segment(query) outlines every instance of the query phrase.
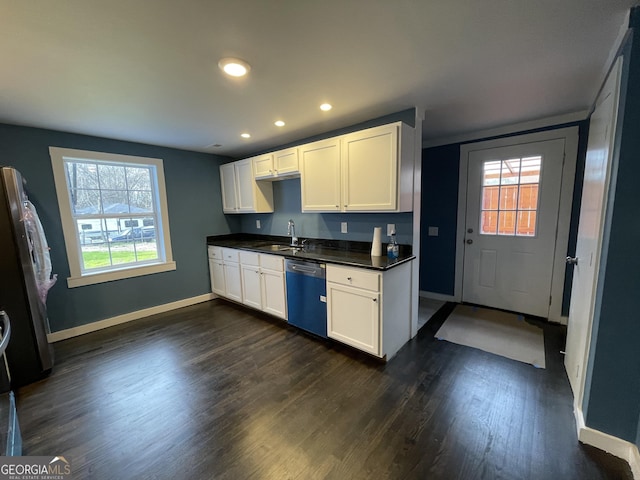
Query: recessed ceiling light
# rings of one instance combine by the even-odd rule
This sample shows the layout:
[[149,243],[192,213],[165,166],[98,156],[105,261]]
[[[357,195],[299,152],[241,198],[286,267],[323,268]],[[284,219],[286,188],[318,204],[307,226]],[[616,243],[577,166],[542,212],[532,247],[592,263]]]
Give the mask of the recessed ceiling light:
[[281,127],[285,126],[285,122],[281,120],[277,120],[279,121],[274,122],[275,125],[279,127]]
[[243,133],[240,135],[241,137],[246,139],[251,137],[252,136],[248,133]]
[[249,71],[251,67],[248,63],[242,60],[236,58],[229,57],[221,59],[218,63],[218,66],[228,75],[236,77],[240,77],[246,75]]
[[324,111],[328,111],[332,109],[332,105],[327,103],[323,103],[325,104],[320,105],[320,109]]

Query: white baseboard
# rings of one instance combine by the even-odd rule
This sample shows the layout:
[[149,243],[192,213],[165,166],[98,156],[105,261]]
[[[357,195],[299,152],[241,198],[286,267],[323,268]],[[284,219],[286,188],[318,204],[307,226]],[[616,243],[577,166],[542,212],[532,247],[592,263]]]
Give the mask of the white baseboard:
[[434,292],[424,291],[420,291],[418,296],[425,298],[450,302],[456,302],[457,300],[455,296],[451,295],[447,295]]
[[586,426],[581,408],[575,407],[574,412],[578,434],[578,440],[582,443],[593,446],[611,454],[628,462],[632,471],[634,479],[640,480],[640,454],[636,445],[624,440]]
[[217,297],[210,293],[202,295],[139,310],[80,326],[54,332],[47,335],[48,342],[52,343],[74,337],[131,321],[181,308],[208,301]]

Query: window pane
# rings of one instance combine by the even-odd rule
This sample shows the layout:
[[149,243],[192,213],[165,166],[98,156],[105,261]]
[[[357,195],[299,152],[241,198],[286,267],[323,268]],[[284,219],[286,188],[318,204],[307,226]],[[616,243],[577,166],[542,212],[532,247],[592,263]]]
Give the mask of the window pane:
[[95,163],[71,162],[66,163],[67,177],[70,189],[95,189],[99,188],[97,173],[97,167]]
[[127,188],[125,176],[125,167],[120,166],[100,164],[98,167],[98,171],[100,186],[101,190],[126,190]]
[[497,227],[498,211],[483,211],[481,219],[481,234],[497,234]]
[[107,214],[130,213],[128,202],[127,193],[126,191],[110,190],[102,190],[102,199],[103,213]]
[[522,172],[521,173],[520,183],[539,183],[540,178],[540,174],[542,159],[539,155],[536,157],[528,157],[522,159],[521,168]]
[[483,187],[483,195],[482,210],[498,210],[499,187],[495,186],[489,186],[487,187]]
[[98,190],[76,189],[71,189],[71,202],[72,212],[74,216],[78,215],[88,215],[100,213],[100,193]]
[[157,259],[159,258],[157,246],[156,233],[156,228],[153,226],[141,227],[135,235],[135,243],[137,255],[137,261],[144,261]]
[[536,211],[519,211],[518,214],[517,235],[528,236],[534,236],[536,227]]
[[131,263],[136,262],[135,249],[133,241],[125,241],[117,243],[111,243],[111,253],[113,265],[119,265],[127,263]]
[[500,177],[501,161],[488,161],[484,163],[483,170],[483,185],[498,185],[500,182]]
[[146,213],[144,212],[153,213],[153,202],[152,193],[149,191],[134,191],[129,191],[129,199],[130,209],[131,213]]
[[518,184],[519,179],[520,163],[520,159],[510,159],[502,162],[501,179],[500,183],[503,185],[513,185]]
[[538,192],[538,184],[529,184],[520,186],[519,198],[518,205],[519,210],[537,210]]
[[516,211],[500,211],[498,219],[498,234],[503,235],[515,235]]
[[128,188],[130,190],[142,190],[151,191],[151,184],[150,171],[148,168],[130,167],[126,167],[126,173]]
[[516,210],[516,202],[518,191],[518,185],[512,186],[500,186],[500,195],[499,208],[502,210]]

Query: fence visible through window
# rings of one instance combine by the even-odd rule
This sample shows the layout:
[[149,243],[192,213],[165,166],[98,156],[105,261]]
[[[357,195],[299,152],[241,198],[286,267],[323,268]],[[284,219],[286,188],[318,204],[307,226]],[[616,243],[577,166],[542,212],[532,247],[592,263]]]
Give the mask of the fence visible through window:
[[498,235],[531,237],[536,235],[539,185],[542,162],[542,156],[484,161],[483,172],[482,199],[480,225],[480,233],[486,235]]

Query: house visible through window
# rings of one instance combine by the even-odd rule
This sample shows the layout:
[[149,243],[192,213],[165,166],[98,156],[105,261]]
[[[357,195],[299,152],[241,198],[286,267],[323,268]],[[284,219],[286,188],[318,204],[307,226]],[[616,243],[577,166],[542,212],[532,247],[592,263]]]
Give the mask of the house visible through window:
[[50,147],[60,209],[71,270],[70,287],[157,272],[175,268],[171,255],[162,160],[65,149]]
[[490,235],[535,236],[538,204],[538,196],[542,159],[539,155],[535,157],[519,158],[504,160],[494,160],[485,162],[483,168],[482,205],[480,223],[480,234]]

